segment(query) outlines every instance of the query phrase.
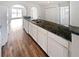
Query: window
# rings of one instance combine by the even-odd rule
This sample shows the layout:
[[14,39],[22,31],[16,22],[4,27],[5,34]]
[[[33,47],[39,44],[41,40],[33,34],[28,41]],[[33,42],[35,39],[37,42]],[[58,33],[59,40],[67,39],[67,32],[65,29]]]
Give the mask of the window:
[[13,5],[12,8],[12,18],[15,18],[22,17],[22,11],[24,8],[24,6],[18,5]]
[[37,8],[36,7],[32,7],[31,10],[32,14],[31,12],[31,15],[33,19],[37,19],[38,17],[37,12]]
[[22,17],[22,9],[18,8],[12,8],[12,18]]

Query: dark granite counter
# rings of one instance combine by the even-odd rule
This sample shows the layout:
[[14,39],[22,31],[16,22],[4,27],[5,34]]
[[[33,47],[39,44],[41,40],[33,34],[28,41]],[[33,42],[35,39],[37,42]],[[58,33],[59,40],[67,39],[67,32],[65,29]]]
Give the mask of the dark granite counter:
[[[38,26],[42,27],[43,29],[45,29],[51,32],[56,34],[56,35],[60,36],[66,39],[66,40],[71,41],[71,32],[70,29],[68,27],[66,27],[59,24],[53,23],[53,22],[49,22],[50,21],[42,20],[40,19],[40,20],[37,19],[37,20],[28,20],[28,21],[32,22],[33,24],[36,24]],[[27,19],[26,19],[27,20]]]
[[70,28],[71,32],[77,35],[79,35],[79,27],[74,26],[70,26]]
[[47,30],[60,36],[64,38],[69,41],[71,41],[71,32],[68,27],[62,26],[62,25],[51,22],[43,20],[38,20],[40,21],[34,20],[31,21],[31,22]]
[[29,21],[31,18],[30,16],[23,16],[24,19]]

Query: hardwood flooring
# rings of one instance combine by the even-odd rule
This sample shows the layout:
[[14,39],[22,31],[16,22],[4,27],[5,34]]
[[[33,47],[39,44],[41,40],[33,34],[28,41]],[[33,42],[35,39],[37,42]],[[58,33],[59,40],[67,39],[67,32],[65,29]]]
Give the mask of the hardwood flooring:
[[2,56],[5,57],[48,57],[44,51],[40,48],[30,36],[26,33],[25,32],[23,29],[18,29],[20,30],[17,30],[13,32],[12,31],[9,35],[7,44],[3,46],[5,47],[2,48]]

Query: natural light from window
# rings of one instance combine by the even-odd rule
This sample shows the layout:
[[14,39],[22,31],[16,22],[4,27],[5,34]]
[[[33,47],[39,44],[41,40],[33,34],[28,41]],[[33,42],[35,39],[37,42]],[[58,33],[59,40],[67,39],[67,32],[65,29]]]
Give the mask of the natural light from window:
[[18,18],[22,17],[22,10],[24,7],[20,5],[16,5],[12,6],[12,18]]
[[22,19],[14,19],[13,21],[12,19],[10,24],[11,28],[12,31],[16,31],[22,28],[22,22],[23,24]]
[[31,10],[32,14],[31,12],[31,15],[33,19],[37,19],[38,17],[37,8],[36,7],[32,7]]
[[12,20],[11,18],[10,26],[11,30],[15,32],[20,29],[22,28],[23,21],[22,16],[23,13],[21,12],[25,12],[22,10],[25,10],[24,6],[18,5],[13,5],[11,10],[12,12],[12,16],[11,14]]

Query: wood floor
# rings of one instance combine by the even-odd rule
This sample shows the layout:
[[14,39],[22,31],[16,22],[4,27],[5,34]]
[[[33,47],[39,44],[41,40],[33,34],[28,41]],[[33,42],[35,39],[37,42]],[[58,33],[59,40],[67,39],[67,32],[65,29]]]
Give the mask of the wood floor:
[[12,31],[9,35],[7,44],[3,46],[5,47],[2,48],[2,56],[5,57],[47,57],[47,56],[44,52],[33,40],[28,34],[27,35],[23,29],[18,29],[20,30],[17,30],[13,32]]

